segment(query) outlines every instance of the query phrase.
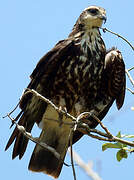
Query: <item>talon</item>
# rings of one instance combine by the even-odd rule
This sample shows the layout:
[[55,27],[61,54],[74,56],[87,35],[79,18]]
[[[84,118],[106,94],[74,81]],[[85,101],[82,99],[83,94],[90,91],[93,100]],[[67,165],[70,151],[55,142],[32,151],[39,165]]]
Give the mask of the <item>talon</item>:
[[65,113],[65,118],[67,118],[67,108],[65,107],[63,108]]
[[66,114],[65,115],[67,118],[67,111],[66,107],[59,106],[58,110],[59,118],[58,117],[59,122],[59,126],[61,126],[63,123],[63,114],[61,112],[62,109]]

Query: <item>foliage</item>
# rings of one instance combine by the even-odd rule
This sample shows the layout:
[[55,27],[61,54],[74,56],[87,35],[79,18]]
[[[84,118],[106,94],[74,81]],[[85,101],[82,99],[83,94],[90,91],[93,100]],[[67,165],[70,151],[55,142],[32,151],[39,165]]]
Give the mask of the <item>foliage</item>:
[[[106,143],[102,145],[102,150],[104,151],[108,149],[115,148],[115,149],[119,149],[116,154],[116,157],[118,161],[120,161],[124,158],[127,158],[128,157],[128,153],[130,153],[134,151],[134,148],[132,148],[129,146],[125,144],[118,142],[114,142],[116,143]],[[123,139],[123,138],[127,139],[130,138],[134,138],[134,135],[122,134],[121,134],[120,130],[116,136],[117,137]]]

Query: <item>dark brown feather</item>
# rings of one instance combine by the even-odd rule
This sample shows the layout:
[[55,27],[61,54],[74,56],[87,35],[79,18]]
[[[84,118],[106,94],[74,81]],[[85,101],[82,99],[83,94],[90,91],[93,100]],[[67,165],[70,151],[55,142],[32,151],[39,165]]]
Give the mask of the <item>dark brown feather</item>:
[[108,91],[111,97],[115,97],[113,98],[116,99],[117,108],[120,109],[122,106],[124,102],[125,94],[126,82],[125,69],[125,65],[120,51],[114,48],[113,47],[109,53],[108,51],[109,55],[107,57],[106,55],[105,68],[105,73],[108,75],[106,75],[108,78]]

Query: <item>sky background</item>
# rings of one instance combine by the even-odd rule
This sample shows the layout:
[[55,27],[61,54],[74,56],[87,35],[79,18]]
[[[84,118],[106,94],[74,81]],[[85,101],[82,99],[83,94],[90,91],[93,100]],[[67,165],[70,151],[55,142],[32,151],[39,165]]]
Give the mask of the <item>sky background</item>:
[[[34,147],[34,143],[30,142],[26,152],[21,162],[17,157],[14,161],[11,160],[12,146],[6,153],[4,149],[8,139],[11,134],[12,130],[9,129],[10,121],[8,118],[4,119],[1,118],[3,116],[8,112],[10,112],[17,103],[21,95],[24,88],[26,88],[29,82],[29,76],[40,58],[55,45],[58,41],[67,37],[76,21],[82,10],[90,5],[96,5],[101,6],[107,10],[107,22],[104,26],[124,36],[134,45],[134,38],[133,34],[134,28],[134,17],[133,13],[134,1],[130,0],[125,1],[119,0],[110,0],[112,1],[104,0],[69,0],[65,1],[61,0],[48,0],[50,1],[42,0],[25,0],[21,1],[15,0],[1,0],[0,3],[0,77],[1,87],[0,100],[0,122],[1,126],[0,133],[0,179],[6,179],[22,180],[26,179],[37,180],[49,180],[51,178],[44,174],[40,173],[31,173],[27,168],[32,151]],[[93,161],[93,168],[101,177],[104,180],[123,179],[121,180],[134,179],[134,154],[129,155],[128,159],[122,160],[121,162],[117,162],[116,157],[116,150],[108,150],[104,152],[100,149],[104,143],[86,136],[73,146],[74,148],[85,162]],[[119,112],[114,104],[107,116],[105,117],[103,122],[115,136],[121,129],[121,133],[134,134],[134,112],[130,110],[134,103],[134,96],[127,92],[123,108]],[[122,52],[127,69],[134,66],[134,58],[132,49],[125,42],[111,34],[102,32],[102,35],[108,49],[109,47],[116,46]],[[73,179],[72,171],[71,167],[63,167],[59,180],[64,180]],[[87,180],[90,178],[77,166],[75,166],[78,180]],[[65,161],[70,165],[70,157],[68,154]],[[127,78],[127,86],[131,88],[132,87]],[[33,134],[36,134],[37,131],[35,127]],[[134,73],[132,70],[131,74],[134,78]]]

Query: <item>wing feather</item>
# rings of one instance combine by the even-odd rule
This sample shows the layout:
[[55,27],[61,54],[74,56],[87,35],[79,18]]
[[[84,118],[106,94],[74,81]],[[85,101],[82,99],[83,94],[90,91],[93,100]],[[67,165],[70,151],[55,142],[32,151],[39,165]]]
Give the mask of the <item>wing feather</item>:
[[[122,106],[124,102],[125,94],[126,82],[125,69],[125,65],[121,54],[120,51],[115,48],[113,48],[108,51],[105,57],[105,65],[104,70],[102,76],[101,87],[99,92],[96,98],[97,100],[98,101],[94,101],[94,109],[99,110],[94,112],[97,117],[101,120],[105,117],[113,103],[116,99],[116,104],[118,109],[120,109]],[[73,143],[74,143],[80,139],[83,135],[81,132],[77,131],[75,131],[73,137]],[[95,127],[99,124],[98,123],[93,117],[89,117],[88,119],[90,122],[90,128],[97,128]]]
[[[67,60],[68,56],[68,53],[70,56],[71,52],[73,56],[74,50],[73,52],[74,47],[73,46],[74,44],[72,40],[66,39],[68,40],[63,40],[56,44],[56,46],[43,57],[41,59],[32,73],[30,77],[31,77],[31,81],[29,85],[28,84],[28,88],[33,89],[34,89],[43,95],[47,97],[49,97],[49,95],[56,73],[57,72],[60,65],[63,61]],[[21,97],[20,103],[20,107],[22,110],[21,116],[19,119],[19,125],[23,125],[25,128],[27,132],[31,132],[33,126],[34,126],[35,122],[38,123],[41,121],[42,117],[45,112],[47,105],[47,104],[31,94],[27,94],[25,97],[25,95]],[[21,133],[15,128],[6,146],[5,150],[7,150],[11,144],[15,141],[14,147],[13,150],[12,158],[14,158],[19,155],[20,160],[21,159],[25,152],[28,142],[28,140],[24,137],[22,133]]]
[[124,102],[125,94],[126,82],[125,69],[125,65],[120,51],[114,48],[107,53],[105,60],[105,76],[107,76],[108,82],[108,91],[109,95],[115,99],[116,99],[116,104],[118,109],[120,109],[122,106]]

